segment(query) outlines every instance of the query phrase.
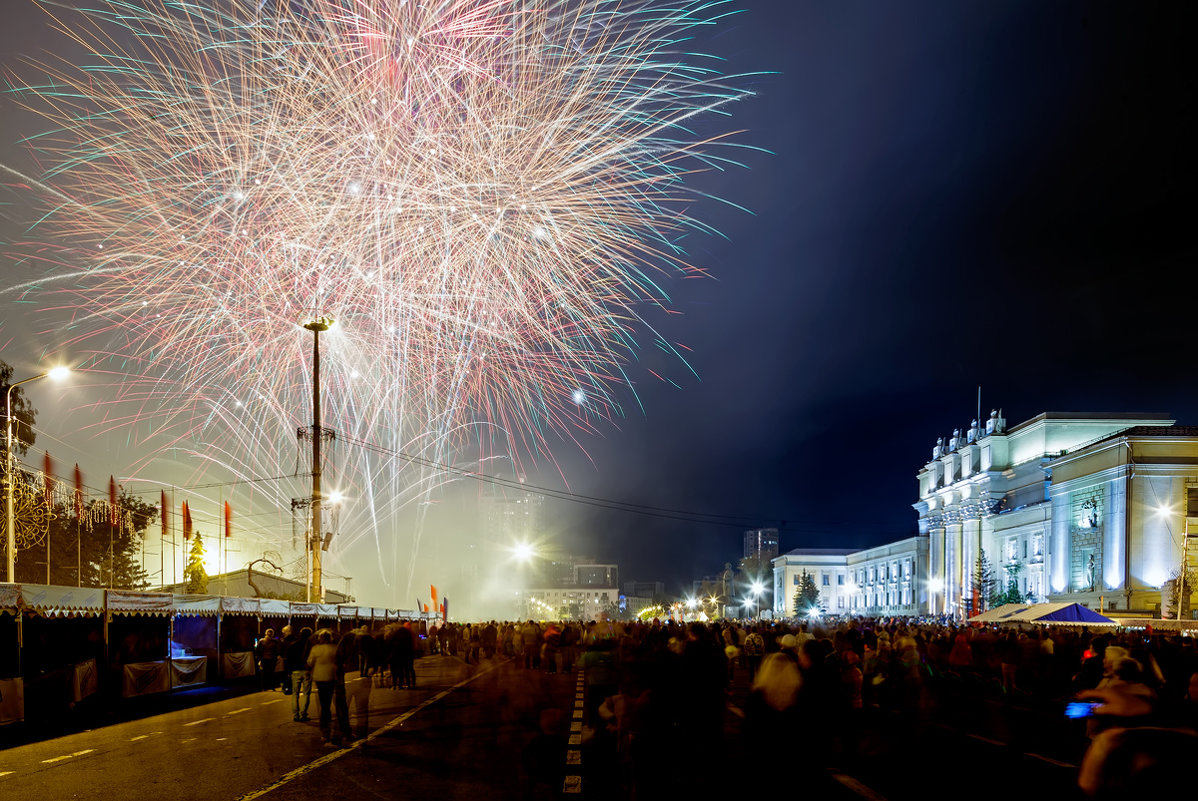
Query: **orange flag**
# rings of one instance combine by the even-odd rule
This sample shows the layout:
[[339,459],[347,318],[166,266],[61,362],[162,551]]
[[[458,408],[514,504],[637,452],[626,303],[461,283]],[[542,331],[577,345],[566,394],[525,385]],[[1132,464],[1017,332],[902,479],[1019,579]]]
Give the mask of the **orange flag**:
[[192,521],[188,505],[186,501],[182,501],[183,535],[184,540],[189,540],[192,533]]
[[74,503],[76,519],[79,520],[82,518],[83,510],[83,481],[81,471],[77,463],[74,469],[75,493]]
[[53,486],[53,469],[51,457],[47,449],[44,456],[44,467],[43,471],[44,481],[44,498],[47,508],[53,507],[51,498]]
[[438,602],[437,599],[437,590],[435,585],[430,585],[431,595],[431,599],[434,606],[436,606]]

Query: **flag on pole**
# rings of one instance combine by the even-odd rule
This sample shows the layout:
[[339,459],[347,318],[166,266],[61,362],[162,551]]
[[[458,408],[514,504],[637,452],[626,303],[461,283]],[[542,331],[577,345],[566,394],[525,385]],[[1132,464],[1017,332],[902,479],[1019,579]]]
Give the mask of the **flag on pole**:
[[428,605],[424,603],[423,608],[423,613],[428,614],[430,610]]
[[229,501],[224,501],[224,517],[225,537],[227,538],[231,537],[231,507]]
[[189,540],[192,533],[192,521],[188,505],[186,501],[182,501],[182,510],[183,540]]
[[443,598],[441,607],[443,622],[447,623],[448,617],[448,597]]
[[118,521],[118,493],[117,484],[114,477],[110,474],[109,497],[109,511],[110,525],[115,525]]
[[74,500],[76,520],[81,520],[83,513],[83,482],[80,468],[76,462],[74,469],[75,495]]
[[161,530],[163,540],[167,537],[169,529],[169,521],[168,519],[169,509],[164,489],[160,490],[161,496],[160,500],[161,520]]
[[433,605],[436,606],[438,605],[438,596],[436,587],[434,585],[430,585],[431,599]]
[[44,455],[44,466],[43,471],[45,504],[47,508],[51,508],[52,506],[53,470],[51,457],[47,449]]

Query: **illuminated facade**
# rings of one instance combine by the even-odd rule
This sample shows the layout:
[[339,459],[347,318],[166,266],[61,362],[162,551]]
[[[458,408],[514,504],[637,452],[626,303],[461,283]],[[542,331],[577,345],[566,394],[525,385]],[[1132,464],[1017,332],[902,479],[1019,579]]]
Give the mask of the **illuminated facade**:
[[915,504],[920,536],[927,539],[928,554],[925,613],[965,617],[977,602],[976,571],[979,553],[984,551],[995,580],[1002,586],[1013,580],[1021,593],[1037,601],[1075,600],[1097,608],[1101,595],[1108,610],[1111,590],[1121,593],[1128,584],[1126,553],[1142,564],[1138,599],[1123,593],[1120,608],[1143,608],[1154,591],[1159,604],[1160,565],[1173,558],[1164,554],[1162,537],[1143,515],[1129,517],[1125,502],[1128,468],[1116,459],[1129,432],[1179,432],[1166,415],[1071,413],[1046,412],[1009,429],[999,413],[993,412],[989,420],[936,445],[931,459],[918,474],[920,500]]
[[[1198,535],[1198,503],[1186,500],[1198,495],[1198,428],[1157,424],[1132,427],[1073,450],[1052,462],[1049,494],[1051,509],[1046,570],[1050,600],[1075,601],[1106,612],[1123,611],[1160,612],[1163,589],[1178,573],[1182,557],[1182,542],[1187,533]],[[1188,556],[1194,565],[1193,542]]]
[[[1020,594],[1031,601],[1074,602],[1107,612],[1159,613],[1181,566],[1183,540],[1198,533],[1198,427],[1180,427],[1164,414],[1059,413],[1046,412],[1008,429],[999,411],[987,420],[936,444],[932,459],[919,471],[918,536],[866,550],[799,549],[774,558],[774,615],[792,616],[794,599],[803,570],[815,576],[822,612],[830,614],[967,616],[981,602],[976,569],[983,552],[1000,590],[1013,581]],[[1192,569],[1198,561],[1198,539],[1186,550]]]

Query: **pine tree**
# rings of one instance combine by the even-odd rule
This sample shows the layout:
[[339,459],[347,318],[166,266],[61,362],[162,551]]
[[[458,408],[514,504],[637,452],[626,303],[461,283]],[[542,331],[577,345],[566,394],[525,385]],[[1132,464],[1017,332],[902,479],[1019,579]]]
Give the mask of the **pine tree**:
[[[979,552],[975,565],[973,576],[973,596],[968,599],[971,614],[975,615],[984,612],[993,603],[996,587],[996,581],[991,564],[983,550]],[[973,609],[975,597],[977,601],[978,609]]]
[[205,552],[200,533],[197,530],[194,534],[194,539],[189,553],[187,565],[184,570],[184,576],[187,581],[186,591],[190,593],[203,594],[207,593],[208,583],[208,575],[204,566],[204,556]]
[[820,592],[813,575],[804,570],[801,572],[799,586],[794,596],[793,602],[796,616],[809,613],[813,609],[818,608]]

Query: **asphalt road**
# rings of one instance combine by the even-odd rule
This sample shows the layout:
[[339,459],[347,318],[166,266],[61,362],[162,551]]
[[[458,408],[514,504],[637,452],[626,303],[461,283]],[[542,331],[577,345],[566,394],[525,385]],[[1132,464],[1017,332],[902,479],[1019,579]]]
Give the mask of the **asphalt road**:
[[[528,671],[502,659],[471,667],[453,657],[431,656],[418,661],[416,690],[370,689],[368,720],[356,722],[367,735],[342,749],[325,746],[315,722],[293,722],[290,697],[280,692],[256,692],[0,750],[0,797],[6,801],[71,799],[205,801],[433,798],[443,801],[534,801],[567,797],[612,798],[613,783],[597,780],[587,745],[578,745],[583,692],[578,675]],[[1032,796],[1074,797],[1078,741],[1060,726],[1047,726],[1048,718],[1010,704],[958,701],[929,720],[914,723],[878,709],[868,713],[857,756],[838,760],[819,785],[819,798],[903,799],[943,790],[966,793],[971,800]],[[740,738],[739,707],[747,690],[747,676],[740,671],[730,693],[722,747],[693,763],[712,777],[712,795],[732,794],[750,770],[792,771],[795,789],[812,788],[811,777],[790,766],[760,766]],[[309,714],[317,716],[315,694]]]
[[538,735],[542,711],[559,710],[556,720],[568,720],[574,704],[576,676],[527,672],[499,662],[473,667],[453,658],[436,656],[418,660],[416,690],[371,689],[366,737],[340,749],[325,747],[315,721],[318,702],[313,694],[310,723],[293,722],[290,697],[278,691],[253,693],[0,751],[0,796],[8,801],[62,799],[209,801],[216,799],[298,799],[393,798],[416,793],[441,799],[472,798],[552,798],[559,789],[540,784],[523,767],[525,749]]

